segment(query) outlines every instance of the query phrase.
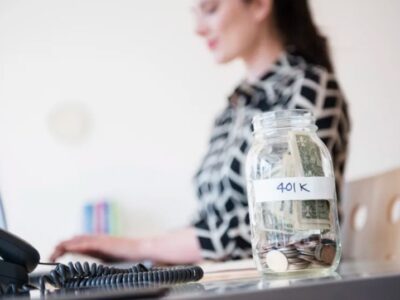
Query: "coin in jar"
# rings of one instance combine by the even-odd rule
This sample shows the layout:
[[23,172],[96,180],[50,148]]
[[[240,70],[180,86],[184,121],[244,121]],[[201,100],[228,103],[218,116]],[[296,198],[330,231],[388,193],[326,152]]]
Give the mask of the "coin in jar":
[[272,271],[277,272],[283,272],[287,271],[289,264],[287,257],[281,252],[278,250],[271,250],[273,251],[269,251],[266,255],[266,262],[268,266]]
[[295,251],[296,249],[297,248],[293,245],[286,245],[288,246],[281,247],[280,246],[279,251],[284,252]]
[[291,270],[299,270],[308,268],[310,266],[310,262],[306,261],[301,262],[292,264],[290,264],[288,269]]
[[[334,245],[329,244],[327,245],[322,245],[322,247],[319,247],[318,258],[318,260],[330,265],[333,261],[335,257],[336,253],[336,249]],[[317,258],[317,253],[316,256]]]

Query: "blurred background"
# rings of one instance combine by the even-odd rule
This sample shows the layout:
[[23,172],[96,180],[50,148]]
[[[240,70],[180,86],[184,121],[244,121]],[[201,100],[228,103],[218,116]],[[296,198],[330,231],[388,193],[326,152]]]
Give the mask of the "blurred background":
[[[191,0],[35,0],[0,0],[0,190],[4,203],[10,230],[32,242],[45,259],[58,241],[83,232],[83,208],[86,202],[109,200],[118,206],[119,234],[135,236],[154,233],[186,225],[196,205],[195,194],[191,184],[192,177],[205,151],[213,118],[224,106],[227,97],[242,77],[242,66],[235,63],[225,66],[216,66],[203,43],[193,32],[194,22],[191,10]],[[399,0],[372,1],[313,0],[312,5],[317,23],[330,40],[337,75],[348,100],[352,119],[350,153],[346,173],[346,181],[365,177],[400,166],[400,110],[399,87],[400,73]]]

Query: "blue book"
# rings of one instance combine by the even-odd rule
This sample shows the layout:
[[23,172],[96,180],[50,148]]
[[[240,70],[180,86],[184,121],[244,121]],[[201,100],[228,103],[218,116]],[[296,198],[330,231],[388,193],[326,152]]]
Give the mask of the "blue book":
[[110,209],[110,203],[108,201],[104,201],[104,219],[103,217],[104,227],[103,225],[104,233],[106,234],[110,234],[110,215],[111,210]]
[[89,234],[93,234],[94,230],[93,221],[94,223],[94,209],[93,204],[89,203],[87,203],[84,207],[84,233]]

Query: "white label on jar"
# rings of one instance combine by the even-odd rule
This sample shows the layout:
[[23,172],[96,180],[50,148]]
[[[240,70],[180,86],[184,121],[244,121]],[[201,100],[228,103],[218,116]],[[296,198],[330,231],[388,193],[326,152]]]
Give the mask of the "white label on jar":
[[328,177],[289,177],[287,178],[275,178],[260,180],[253,180],[256,203],[257,202],[265,202],[291,200],[308,200],[329,199],[333,199],[335,194],[335,183],[334,178]]

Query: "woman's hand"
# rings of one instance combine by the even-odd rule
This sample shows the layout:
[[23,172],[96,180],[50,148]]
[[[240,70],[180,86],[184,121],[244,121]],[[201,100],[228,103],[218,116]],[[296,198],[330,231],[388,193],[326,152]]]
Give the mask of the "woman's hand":
[[81,235],[68,240],[66,240],[58,244],[51,255],[50,260],[54,262],[58,258],[67,253],[79,254],[91,256],[107,262],[124,261],[128,260],[132,261],[138,259],[143,259],[134,256],[135,250],[138,251],[138,243],[135,239],[130,239],[105,235]]
[[151,260],[156,263],[179,264],[194,263],[202,260],[199,242],[194,229],[192,228],[187,228],[152,237],[136,239],[116,237],[105,235],[88,235],[78,236],[68,240],[64,241],[57,245],[50,259],[54,261],[61,256],[68,253],[88,255],[108,262],[117,261],[139,261],[147,259]]

